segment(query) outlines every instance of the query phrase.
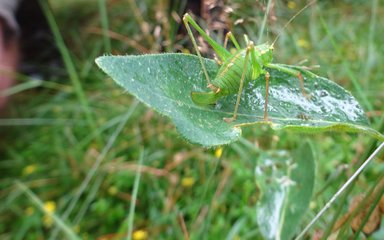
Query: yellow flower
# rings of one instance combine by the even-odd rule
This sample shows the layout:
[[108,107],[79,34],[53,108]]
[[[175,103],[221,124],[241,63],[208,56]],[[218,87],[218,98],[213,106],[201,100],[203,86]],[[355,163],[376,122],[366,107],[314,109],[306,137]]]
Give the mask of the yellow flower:
[[186,188],[192,187],[194,185],[195,181],[196,180],[192,177],[184,177],[181,182],[181,185]]
[[113,196],[117,194],[118,192],[118,188],[114,186],[112,186],[108,188],[108,193]]
[[53,213],[55,211],[56,207],[56,203],[53,201],[48,201],[44,203],[44,210],[49,213]]
[[287,7],[290,9],[296,9],[297,5],[296,6],[296,2],[292,1],[290,1],[287,3]]
[[223,148],[221,147],[217,147],[219,148],[216,148],[215,152],[215,156],[216,158],[220,158],[222,156]]
[[308,49],[310,47],[310,43],[306,40],[301,38],[301,40],[300,38],[297,42],[297,45],[303,48]]
[[144,230],[137,230],[133,232],[133,240],[146,240],[148,237],[148,233]]
[[44,203],[44,210],[47,214],[44,215],[43,220],[43,225],[46,227],[51,227],[53,223],[53,220],[51,216],[49,215],[51,214],[55,211],[56,207],[56,203],[53,201],[48,201]]
[[37,165],[36,164],[33,164],[29,165],[25,167],[24,168],[22,171],[22,175],[27,176],[31,174],[36,171],[37,167]]

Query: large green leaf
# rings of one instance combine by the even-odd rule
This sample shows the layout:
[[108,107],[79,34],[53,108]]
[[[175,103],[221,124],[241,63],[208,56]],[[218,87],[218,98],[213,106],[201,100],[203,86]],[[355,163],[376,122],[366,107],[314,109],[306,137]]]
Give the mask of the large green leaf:
[[[311,94],[311,99],[306,99],[300,91],[298,79],[285,73],[269,69],[271,75],[270,86],[270,93],[268,109],[270,122],[263,122],[263,108],[265,96],[265,80],[263,76],[249,84],[244,91],[240,105],[238,120],[229,124],[223,121],[223,117],[231,117],[236,100],[236,95],[228,96],[219,100],[215,106],[198,106],[193,103],[190,96],[191,91],[208,91],[207,86],[198,58],[194,55],[176,54],[157,54],[153,55],[131,56],[107,56],[99,57],[96,61],[99,67],[130,93],[160,113],[171,118],[179,132],[189,141],[206,146],[211,146],[229,143],[238,139],[241,134],[240,126],[258,124],[268,124],[274,129],[290,129],[302,132],[317,132],[329,130],[334,130],[354,132],[363,132],[380,139],[384,141],[384,136],[368,127],[368,122],[363,110],[355,99],[345,90],[336,84],[324,78],[319,77],[307,71],[303,71],[306,92]],[[214,77],[219,67],[213,60],[204,59],[210,76]]]
[[287,151],[277,151],[261,155],[258,161],[258,165],[255,172],[258,185],[261,193],[261,197],[257,205],[257,221],[261,232],[265,239],[290,239],[296,231],[302,217],[308,208],[313,193],[315,174],[315,162],[311,147],[309,143],[305,143],[291,156]]

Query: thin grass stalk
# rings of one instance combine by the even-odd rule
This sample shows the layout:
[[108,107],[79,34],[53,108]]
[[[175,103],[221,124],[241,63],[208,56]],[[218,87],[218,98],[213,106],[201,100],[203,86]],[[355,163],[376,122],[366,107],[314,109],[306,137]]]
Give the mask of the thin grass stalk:
[[259,36],[259,38],[257,42],[259,44],[261,44],[263,40],[263,36],[266,24],[268,17],[269,11],[270,13],[271,4],[272,0],[269,0],[267,5],[266,12],[264,15],[263,21],[260,29],[258,34]]
[[368,37],[367,56],[365,67],[364,71],[362,75],[363,76],[364,84],[366,85],[368,84],[368,80],[371,74],[371,70],[374,60],[375,47],[374,46],[374,41],[376,30],[377,14],[378,4],[378,0],[373,0],[372,2],[371,11],[371,15],[369,33]]
[[348,180],[334,195],[318,213],[306,227],[302,231],[295,239],[297,240],[301,239],[304,235],[320,218],[331,206],[339,196],[343,193],[348,192],[349,194],[348,188],[356,179],[359,175],[365,168],[379,153],[383,148],[384,150],[384,141],[369,157],[356,171]]
[[[87,188],[91,180],[97,172],[102,162],[106,157],[115,142],[117,138],[132,115],[138,104],[138,101],[135,101],[130,108],[125,114],[120,123],[116,129],[110,137],[107,143],[98,157],[91,168],[88,172],[85,178],[79,187],[69,205],[63,215],[63,219],[66,220],[72,212],[80,198],[84,192]],[[51,236],[50,239],[56,239],[58,232],[56,229]]]
[[27,195],[39,209],[51,218],[53,219],[53,220],[56,224],[65,234],[68,238],[69,239],[80,239],[71,228],[72,227],[68,226],[64,221],[66,220],[61,219],[55,214],[46,210],[44,206],[44,203],[30,190],[26,185],[19,181],[16,181],[15,183],[17,187]]
[[131,196],[132,196],[132,198],[130,204],[130,208],[129,213],[127,219],[128,223],[127,240],[131,240],[132,239],[132,235],[134,222],[135,209],[137,197],[141,175],[141,169],[143,164],[144,158],[144,149],[143,147],[140,151],[140,154],[138,166],[136,173],[134,185]]
[[99,10],[101,19],[101,23],[103,34],[104,47],[106,52],[111,53],[111,44],[110,39],[108,34],[109,30],[109,25],[107,12],[106,5],[106,0],[98,0]]
[[85,94],[81,83],[75,67],[67,47],[66,46],[59,29],[51,10],[47,1],[43,0],[39,0],[39,3],[46,17],[51,30],[58,48],[60,52],[71,81],[73,86],[74,86],[76,95],[85,114],[86,119],[92,131],[96,131],[97,127],[89,105],[89,103]]

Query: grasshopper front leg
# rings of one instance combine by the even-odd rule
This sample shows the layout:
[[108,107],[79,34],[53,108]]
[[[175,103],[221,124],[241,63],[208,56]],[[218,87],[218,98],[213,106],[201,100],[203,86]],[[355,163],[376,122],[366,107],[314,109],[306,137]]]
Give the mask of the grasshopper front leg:
[[209,87],[210,84],[211,86],[211,81],[210,79],[204,63],[199,49],[197,45],[196,41],[192,32],[189,26],[189,22],[193,23],[192,24],[192,26],[199,27],[189,15],[190,14],[185,14],[183,20],[185,26],[187,30],[189,37],[190,37],[194,47],[199,59],[201,65],[205,76]]
[[[229,40],[231,40],[237,50],[239,51],[241,50],[240,46],[238,42],[230,30],[226,35],[225,37],[224,44],[224,48],[227,49],[227,45]],[[215,61],[220,65],[224,64],[223,63],[223,62],[215,57]]]
[[225,37],[224,44],[224,48],[227,48],[227,44],[229,39],[231,40],[237,50],[241,50],[240,46],[235,37],[234,36],[230,30],[226,35]]
[[198,25],[188,13],[186,13],[183,18],[183,21],[188,33],[189,37],[190,37],[194,47],[197,54],[205,76],[209,87],[211,84],[211,82],[200,52],[198,47],[194,36],[191,30],[190,25],[194,28],[209,45],[214,49],[216,53],[219,57],[221,62],[224,62],[227,58],[231,56],[230,52],[228,51],[214,40],[206,34],[204,30]]

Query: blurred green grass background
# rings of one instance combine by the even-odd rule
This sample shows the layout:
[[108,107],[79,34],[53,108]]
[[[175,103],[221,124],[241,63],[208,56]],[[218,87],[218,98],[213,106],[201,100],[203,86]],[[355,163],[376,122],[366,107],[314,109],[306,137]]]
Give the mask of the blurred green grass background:
[[[83,239],[124,239],[130,226],[133,231],[133,239],[184,239],[183,223],[193,239],[259,239],[255,218],[255,204],[259,195],[254,174],[257,158],[262,151],[295,149],[304,139],[309,139],[316,148],[317,168],[315,196],[301,228],[309,221],[348,178],[361,160],[368,154],[375,142],[367,136],[338,133],[330,133],[315,135],[299,135],[286,132],[274,132],[264,127],[246,127],[241,141],[216,149],[207,149],[189,144],[179,136],[171,122],[135,100],[100,71],[94,63],[95,57],[106,54],[140,54],[144,53],[194,51],[180,23],[186,1],[87,0],[75,1],[50,0],[51,8],[44,8],[45,14],[57,23],[57,29],[63,38],[62,52],[65,64],[58,74],[54,74],[48,79],[37,80],[27,76],[19,76],[16,86],[27,85],[27,90],[13,93],[8,116],[0,119],[0,173],[0,239],[62,239],[75,234]],[[275,62],[295,64],[307,59],[306,65],[321,65],[315,72],[336,82],[352,92],[367,112],[373,127],[383,133],[384,87],[382,66],[384,66],[384,26],[380,20],[384,13],[384,4],[379,1],[330,1],[322,0],[310,7],[296,18],[286,29],[281,29],[289,19],[305,5],[306,1],[276,1],[272,11],[268,17],[263,39],[271,42],[281,31],[281,36],[275,46]],[[227,2],[226,26],[238,36],[247,33],[251,39],[258,39],[267,1],[247,1]],[[339,219],[347,211],[349,201],[356,195],[376,186],[383,176],[384,170],[382,157],[368,167],[345,199],[337,202],[310,232],[310,236],[332,228],[333,219]],[[131,202],[135,205],[133,226],[129,221]],[[221,30],[210,33],[216,39],[222,42],[223,36]],[[143,162],[137,187],[134,183],[139,171],[139,159]],[[48,217],[54,211],[57,218]],[[60,39],[54,41],[60,46]]]

